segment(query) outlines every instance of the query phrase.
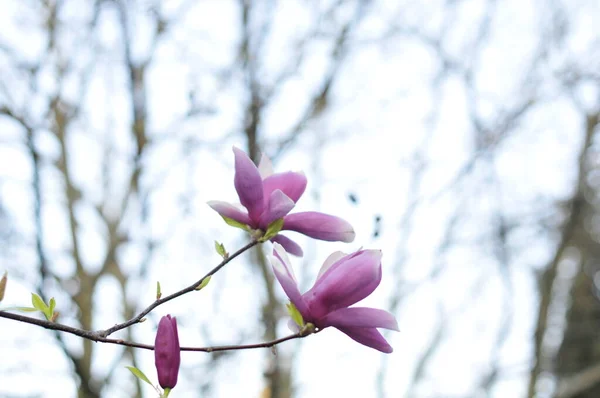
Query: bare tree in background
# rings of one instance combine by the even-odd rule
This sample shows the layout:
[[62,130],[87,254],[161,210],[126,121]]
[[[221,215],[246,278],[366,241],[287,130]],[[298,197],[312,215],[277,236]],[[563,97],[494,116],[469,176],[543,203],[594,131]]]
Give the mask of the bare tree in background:
[[[21,29],[0,28],[0,149],[16,149],[15,168],[0,177],[0,254],[12,277],[46,297],[55,296],[61,305],[61,318],[91,331],[100,327],[97,312],[103,309],[116,322],[130,318],[141,307],[140,286],[152,285],[152,271],[164,264],[192,258],[201,264],[211,261],[209,232],[188,223],[200,224],[196,202],[204,187],[195,184],[204,158],[242,140],[255,162],[263,151],[277,161],[294,151],[325,150],[334,137],[341,140],[355,134],[394,148],[404,174],[391,176],[380,197],[406,192],[396,199],[401,215],[378,217],[372,244],[393,240],[396,253],[384,257],[395,280],[389,291],[390,309],[399,316],[402,331],[419,330],[422,340],[402,343],[419,348],[410,355],[384,357],[375,389],[378,396],[439,397],[507,396],[504,391],[522,391],[522,396],[596,397],[599,392],[597,201],[600,40],[586,20],[600,15],[593,1],[446,1],[435,4],[366,0],[315,2],[260,0],[211,1],[42,0],[34,2],[5,2],[6,14]],[[108,396],[116,388],[141,397],[142,387],[119,375],[123,365],[137,362],[138,354],[125,349],[113,354],[107,367],[96,363],[101,345],[68,341],[56,333],[55,339],[76,376],[79,397]],[[259,302],[251,325],[237,333],[238,338],[276,339],[285,317],[263,252],[256,248],[250,261]],[[287,398],[301,394],[294,379],[295,355],[285,350],[264,353],[262,398]],[[213,354],[194,368],[182,370],[202,396],[215,395],[218,372],[235,354]],[[375,94],[371,82],[387,64],[402,66],[396,74],[385,74],[385,94]],[[408,125],[404,107],[415,101],[423,106],[422,126]],[[188,321],[208,344],[217,338],[206,321]],[[0,364],[5,373],[36,372],[36,363]],[[119,291],[107,310],[101,284],[110,284]],[[400,393],[389,386],[398,379],[402,368],[406,386]],[[132,327],[121,336],[134,341],[142,332]],[[366,153],[360,160],[375,164],[380,154]],[[561,168],[553,164],[551,150],[562,153]],[[544,184],[550,172],[557,183]],[[354,181],[345,188],[359,189],[360,182]],[[378,128],[399,137],[378,135]],[[421,318],[409,316],[416,306]],[[549,163],[539,168],[538,158]]]
[[[166,243],[166,234],[143,233],[151,230],[159,210],[152,202],[162,187],[165,172],[151,165],[163,146],[175,141],[186,160],[201,148],[227,141],[229,130],[209,134],[223,137],[214,142],[191,130],[202,131],[203,118],[229,111],[216,108],[222,91],[230,90],[236,80],[242,84],[234,90],[244,115],[230,127],[246,136],[249,155],[255,160],[268,144],[275,159],[290,148],[307,129],[308,123],[326,110],[332,86],[345,59],[349,38],[365,11],[363,1],[326,6],[307,5],[308,12],[314,15],[314,23],[292,37],[292,55],[275,71],[270,70],[268,45],[276,19],[272,2],[246,1],[233,2],[238,17],[239,35],[231,45],[231,56],[221,65],[214,66],[211,54],[202,54],[203,59],[183,59],[192,68],[196,68],[186,100],[186,109],[179,109],[164,128],[154,123],[160,110],[150,104],[159,94],[152,76],[166,57],[158,52],[171,44],[175,52],[194,53],[194,43],[177,43],[187,13],[195,6],[194,2],[182,2],[174,9],[152,1],[101,0],[92,2],[60,0],[28,3],[25,10],[18,1],[11,5],[14,20],[21,21],[24,31],[36,32],[36,41],[9,35],[0,40],[0,56],[3,62],[0,101],[1,120],[16,132],[2,145],[13,145],[28,155],[32,173],[27,178],[32,205],[26,218],[33,226],[33,242],[27,237],[20,243],[25,251],[35,247],[37,257],[25,272],[22,263],[10,271],[44,297],[56,296],[62,305],[61,319],[71,319],[87,330],[97,329],[98,285],[110,278],[120,286],[120,320],[131,318],[143,304],[131,290],[130,283],[145,281],[158,252]],[[318,74],[314,90],[306,92],[305,106],[292,126],[275,140],[262,136],[266,110],[276,101],[282,86],[299,75],[311,45],[317,41],[330,45],[328,66]],[[93,365],[99,347],[86,340],[76,348],[57,333],[55,337],[78,378],[79,397],[103,397],[123,361],[136,363],[135,351],[124,349],[114,357],[107,373],[98,372]],[[252,262],[262,276],[265,295],[260,323],[264,339],[276,339],[281,316],[273,278],[262,253],[258,249]],[[265,371],[264,397],[292,397],[292,357],[274,356],[269,350]],[[142,255],[132,264],[123,258],[123,252],[134,246]],[[203,373],[201,390],[208,395],[211,383],[209,371]],[[59,240],[54,235],[52,224],[66,221]],[[177,200],[187,203],[193,200],[193,192],[179,192]],[[173,230],[190,211],[181,210],[172,226]],[[139,380],[130,396],[142,396]],[[123,338],[134,341],[135,331],[129,328]],[[101,261],[85,253],[90,250],[101,253]],[[215,363],[228,356],[214,354]],[[201,86],[207,80],[213,91]],[[24,52],[31,46],[39,51]]]
[[[550,305],[540,311],[540,318],[546,318],[546,322],[543,335],[537,334],[536,338],[541,339],[542,350],[546,339],[553,328],[560,328],[560,324],[551,321],[552,312],[551,303],[562,298],[557,294],[567,278],[561,277],[559,267],[564,266],[566,261],[576,265],[577,271],[570,287],[570,293],[567,297],[570,303],[564,329],[562,342],[556,355],[552,369],[559,381],[558,397],[592,397],[600,394],[600,382],[598,341],[599,331],[600,299],[597,281],[597,262],[600,254],[598,241],[599,235],[594,220],[598,217],[596,207],[597,187],[594,181],[598,156],[593,144],[595,134],[598,129],[600,113],[596,113],[587,116],[584,124],[586,132],[582,145],[579,161],[579,170],[577,176],[578,186],[569,204],[566,222],[563,227],[561,241],[551,265],[542,277],[542,302],[550,301]],[[544,362],[543,355],[539,360],[541,366]],[[532,373],[532,384],[537,380]]]
[[[326,34],[325,39],[332,42],[329,64],[318,79],[320,80],[298,120],[287,131],[282,134],[283,138],[278,140],[275,158],[291,147],[301,134],[305,134],[310,121],[318,117],[326,110],[331,90],[349,47],[350,37],[367,11],[365,2],[359,1],[351,6],[350,16],[344,19],[330,32],[320,32],[329,23],[334,24],[338,3],[323,11],[324,20],[315,26],[307,37],[298,38],[300,47],[295,55],[284,68],[272,77],[262,72],[266,51],[264,47],[268,32],[272,30],[275,16],[264,13],[258,2],[240,0],[243,34],[239,51],[240,68],[244,77],[246,102],[244,134],[246,135],[249,155],[257,164],[260,159],[259,151],[265,110],[271,106],[281,86],[286,84],[288,80],[296,76],[302,66],[302,59],[307,56],[305,48],[319,35]],[[262,321],[264,329],[264,339],[269,340],[278,338],[277,328],[283,314],[276,310],[280,304],[275,292],[274,278],[260,246],[256,250],[256,264],[262,275],[267,296],[262,308]],[[267,386],[264,393],[265,397],[293,397],[291,357],[274,357],[267,352],[269,367],[265,373],[267,380]],[[258,34],[253,34],[251,29],[253,25],[260,26]]]
[[[28,53],[21,53],[17,42],[2,42],[3,74],[2,88],[0,112],[5,123],[15,123],[20,134],[13,144],[25,143],[32,166],[31,184],[37,272],[25,272],[21,275],[29,283],[34,283],[41,296],[59,295],[66,310],[61,317],[73,318],[86,330],[94,330],[95,297],[99,282],[106,278],[114,278],[121,288],[121,316],[125,319],[132,317],[139,304],[129,298],[126,289],[128,280],[144,277],[155,242],[142,238],[146,258],[141,260],[134,271],[125,271],[117,254],[125,245],[136,240],[134,228],[144,228],[150,211],[147,200],[151,190],[141,185],[146,150],[148,146],[147,83],[146,70],[152,59],[155,48],[165,30],[164,22],[158,14],[152,16],[151,44],[146,54],[134,57],[132,30],[133,7],[125,2],[91,2],[82,15],[71,15],[78,2],[58,1],[29,3],[23,14],[19,14],[27,28],[40,34],[41,50],[32,59]],[[116,116],[107,112],[99,127],[88,122],[94,111],[88,107],[95,70],[102,67],[106,49],[96,36],[108,12],[112,12],[123,45],[110,54],[119,60],[120,76],[124,78],[123,105],[130,110],[129,114]],[[123,350],[114,360],[113,368],[106,374],[94,375],[92,365],[96,348],[91,341],[84,340],[82,350],[69,348],[62,336],[56,332],[55,337],[79,378],[79,397],[99,397],[105,384],[110,382],[115,366],[125,358],[135,363],[135,356],[130,349]],[[90,156],[99,155],[99,163],[87,167],[97,167],[85,181],[75,170],[82,167],[81,153],[75,153],[78,140],[89,140],[100,148],[100,154],[94,152],[96,148],[84,147]],[[110,121],[115,117],[126,117],[125,139],[134,144],[122,146],[113,139],[115,126]],[[48,242],[48,234],[53,232],[52,224],[67,219],[64,239],[57,251],[55,238]],[[90,234],[96,233],[94,243],[103,254],[100,262],[87,256]],[[56,152],[49,152],[41,140],[49,140],[58,147]],[[74,265],[68,273],[57,266],[62,260]],[[128,329],[125,339],[133,339],[132,332]],[[140,396],[139,383],[133,396]],[[92,223],[97,223],[98,231],[93,230]]]
[[[443,350],[454,344],[449,330],[466,326],[464,317],[487,292],[484,286],[491,280],[499,280],[504,286],[500,309],[489,309],[499,315],[489,341],[489,357],[475,371],[477,381],[466,396],[493,396],[504,381],[529,375],[529,385],[524,396],[596,397],[600,392],[600,368],[598,360],[598,317],[600,306],[597,281],[598,242],[596,205],[597,141],[600,82],[598,72],[599,36],[582,38],[581,19],[600,12],[591,2],[533,2],[539,11],[530,19],[533,32],[527,39],[535,43],[522,59],[507,50],[505,56],[520,59],[520,69],[506,83],[517,90],[507,98],[499,86],[496,92],[484,81],[512,66],[509,58],[498,59],[489,65],[487,56],[507,38],[498,32],[503,29],[514,29],[506,19],[505,10],[496,1],[482,1],[477,16],[469,20],[469,29],[465,34],[463,18],[467,9],[461,2],[447,2],[440,14],[441,22],[432,29],[421,16],[428,15],[417,4],[413,13],[406,7],[401,8],[385,37],[389,40],[414,40],[433,52],[438,66],[429,90],[440,95],[444,84],[457,81],[466,94],[465,114],[472,139],[472,152],[458,172],[432,194],[423,189],[422,180],[436,167],[429,154],[440,128],[440,117],[445,105],[441,99],[432,109],[429,120],[429,130],[407,165],[410,182],[404,214],[399,223],[399,238],[396,274],[400,283],[391,301],[391,310],[402,313],[403,305],[414,295],[431,286],[442,286],[448,281],[455,284],[453,265],[449,260],[454,250],[483,251],[482,258],[493,265],[477,267],[481,275],[464,282],[475,284],[459,287],[464,303],[453,310],[444,309],[442,297],[438,297],[440,310],[426,347],[414,361],[414,371],[406,396],[449,396],[435,379],[440,369],[435,365]],[[521,208],[514,208],[511,185],[521,181],[503,178],[498,161],[520,148],[533,155],[542,146],[528,140],[528,124],[540,115],[549,120],[570,117],[569,130],[555,133],[579,144],[566,147],[572,160],[567,176],[572,184],[561,197],[543,193],[532,196]],[[533,352],[530,368],[526,362],[502,362],[502,352],[515,331],[514,314],[518,304],[513,300],[515,267],[533,267],[539,301],[534,321]],[[409,242],[419,221],[418,212],[450,198],[452,203],[444,221],[444,231],[435,248],[435,260],[428,276],[417,282],[403,276],[414,255]],[[527,265],[518,259],[540,243],[549,250],[549,262],[540,256]],[[393,374],[387,364],[390,358],[384,356],[378,386],[379,396],[386,396],[385,380]],[[577,271],[572,280],[559,270],[563,262],[567,269],[575,263]],[[463,231],[474,221],[477,225],[473,238],[465,239]],[[539,141],[551,141],[551,126]],[[490,208],[482,210],[478,204],[489,200]],[[517,243],[525,235],[531,246]],[[461,366],[457,357],[454,366]],[[494,97],[505,99],[496,103]]]

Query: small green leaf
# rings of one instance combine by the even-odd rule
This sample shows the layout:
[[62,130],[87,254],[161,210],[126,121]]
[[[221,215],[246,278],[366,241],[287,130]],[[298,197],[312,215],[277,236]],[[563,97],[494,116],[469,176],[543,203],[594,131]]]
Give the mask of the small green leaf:
[[130,370],[131,373],[139,379],[147,383],[152,386],[154,386],[152,384],[145,374],[139,369],[135,367],[127,366],[125,367]]
[[32,304],[34,308],[45,313],[48,309],[48,307],[44,302],[40,296],[34,293],[32,293]]
[[225,248],[223,244],[216,241],[215,242],[215,248],[216,252],[224,259],[226,259],[230,256],[229,255],[225,249]]
[[16,310],[24,312],[37,312],[38,310],[38,309],[30,307],[13,307],[5,310]]
[[156,294],[156,299],[158,300],[160,299],[162,295],[160,282],[157,281]]
[[[32,304],[34,308],[42,312],[48,321],[52,319],[53,311],[42,299],[38,294],[32,293]],[[51,303],[53,299],[51,299]],[[55,302],[54,305],[55,307]]]
[[291,303],[286,304],[287,309],[290,316],[295,323],[301,328],[304,326],[304,322],[303,318],[301,314],[293,303],[289,302]]
[[249,231],[249,227],[245,224],[239,222],[233,219],[223,216],[222,217],[227,224],[234,227],[242,229],[246,231]]
[[49,302],[49,312],[51,315],[54,314],[54,310],[56,306],[56,302],[54,297],[52,297]]
[[197,291],[202,289],[207,286],[211,279],[211,276],[207,276],[207,277],[203,279],[201,283],[194,289],[197,290]]
[[260,239],[261,242],[264,242],[274,237],[282,230],[284,222],[284,221],[283,217],[279,219],[274,221],[268,226],[266,231],[265,233]]

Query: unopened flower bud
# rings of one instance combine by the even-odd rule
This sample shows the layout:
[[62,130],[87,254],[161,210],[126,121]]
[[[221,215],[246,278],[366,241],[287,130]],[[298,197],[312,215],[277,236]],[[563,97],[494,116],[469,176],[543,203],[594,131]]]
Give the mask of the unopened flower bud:
[[159,383],[163,389],[171,389],[176,386],[180,364],[180,347],[177,328],[176,318],[167,315],[162,317],[159,323],[155,341],[155,364],[157,371]]

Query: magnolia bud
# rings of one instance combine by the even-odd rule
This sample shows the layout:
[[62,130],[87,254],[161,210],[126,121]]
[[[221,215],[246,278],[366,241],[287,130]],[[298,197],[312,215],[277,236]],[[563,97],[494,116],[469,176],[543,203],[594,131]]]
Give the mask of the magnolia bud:
[[180,347],[177,328],[176,318],[167,315],[162,317],[159,323],[155,341],[155,364],[157,371],[159,383],[163,389],[171,389],[176,386],[180,364]]

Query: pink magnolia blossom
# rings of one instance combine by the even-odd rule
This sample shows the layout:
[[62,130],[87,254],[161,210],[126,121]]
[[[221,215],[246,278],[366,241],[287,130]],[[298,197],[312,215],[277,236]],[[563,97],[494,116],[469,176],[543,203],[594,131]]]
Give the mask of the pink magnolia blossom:
[[289,259],[283,247],[275,243],[273,255],[269,257],[277,279],[288,297],[303,317],[304,322],[310,322],[320,329],[332,326],[341,331],[357,342],[385,353],[390,353],[394,350],[376,328],[383,328],[398,331],[398,325],[394,316],[387,311],[364,307],[349,307],[370,295],[380,283],[382,274],[380,250],[361,250],[348,255],[338,252],[331,254],[324,263],[312,288],[303,294],[300,293]]
[[159,323],[155,341],[155,346],[154,350],[155,356],[155,364],[157,371],[159,383],[163,389],[170,389],[174,388],[177,382],[180,363],[180,344],[179,342],[176,318],[168,315],[162,317]]
[[[270,161],[264,155],[258,167],[253,162],[243,151],[234,147],[233,151],[235,156],[235,170],[234,185],[244,210],[232,204],[221,201],[211,201],[207,204],[222,216],[248,226],[252,229],[266,231],[268,226],[276,220],[284,218],[283,230],[295,231],[318,240],[350,242],[354,240],[355,233],[351,225],[343,219],[330,215],[317,212],[303,212],[288,214],[305,191],[307,181],[304,174],[295,172],[272,173]],[[270,240],[280,243],[289,252],[295,255],[302,256],[302,250],[298,244],[284,235],[278,234]]]

